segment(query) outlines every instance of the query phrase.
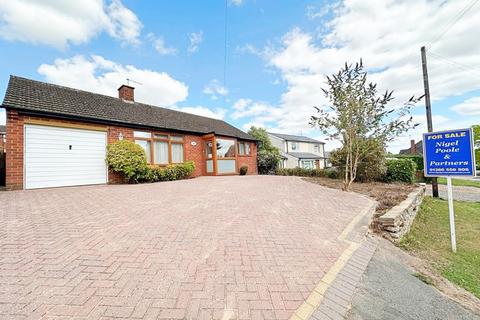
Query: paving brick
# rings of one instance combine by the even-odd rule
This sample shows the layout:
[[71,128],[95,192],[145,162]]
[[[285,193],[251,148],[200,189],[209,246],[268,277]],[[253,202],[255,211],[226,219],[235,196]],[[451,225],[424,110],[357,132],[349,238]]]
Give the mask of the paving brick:
[[[3,232],[0,241],[0,315],[10,319],[21,315],[57,319],[76,317],[96,319],[128,318],[137,319],[166,318],[209,319],[229,316],[233,319],[288,319],[308,296],[347,246],[338,236],[353,218],[371,203],[363,197],[311,184],[295,177],[248,176],[244,177],[205,177],[189,180],[141,185],[95,186],[4,192],[0,192],[0,228]],[[331,299],[345,299],[354,289],[356,270],[367,263],[365,256],[374,249],[364,247],[352,266],[335,280],[342,279]]]

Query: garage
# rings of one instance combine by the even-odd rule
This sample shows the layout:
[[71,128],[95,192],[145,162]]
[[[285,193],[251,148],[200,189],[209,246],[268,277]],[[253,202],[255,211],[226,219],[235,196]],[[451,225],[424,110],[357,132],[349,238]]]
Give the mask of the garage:
[[106,150],[106,132],[73,128],[26,124],[25,129],[24,165],[25,175],[25,189],[99,184],[107,183]]

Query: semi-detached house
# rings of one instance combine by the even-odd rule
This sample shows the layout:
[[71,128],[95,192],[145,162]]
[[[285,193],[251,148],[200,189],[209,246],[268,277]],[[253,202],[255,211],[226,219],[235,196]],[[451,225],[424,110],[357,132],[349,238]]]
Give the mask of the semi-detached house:
[[108,170],[105,159],[106,155],[106,145],[122,139],[133,141],[144,148],[149,163],[162,166],[194,160],[195,166],[194,176],[209,175],[225,175],[238,174],[240,167],[248,166],[248,174],[257,174],[256,156],[257,150],[256,139],[224,121],[136,102],[134,98],[134,88],[123,84],[118,90],[118,98],[32,80],[11,75],[2,107],[6,109],[7,116],[6,167],[6,187],[10,190],[95,184],[116,183],[122,182],[122,177]]

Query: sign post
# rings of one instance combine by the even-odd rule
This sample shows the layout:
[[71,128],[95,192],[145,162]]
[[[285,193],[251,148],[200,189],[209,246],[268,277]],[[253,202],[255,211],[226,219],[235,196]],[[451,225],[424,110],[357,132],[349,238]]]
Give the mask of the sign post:
[[452,176],[475,176],[475,165],[473,137],[472,129],[460,129],[455,130],[425,133],[423,134],[424,158],[424,175],[427,177],[446,177],[447,181],[447,192],[449,212],[450,228],[450,232],[452,251],[456,252],[456,242],[455,229],[452,182]]

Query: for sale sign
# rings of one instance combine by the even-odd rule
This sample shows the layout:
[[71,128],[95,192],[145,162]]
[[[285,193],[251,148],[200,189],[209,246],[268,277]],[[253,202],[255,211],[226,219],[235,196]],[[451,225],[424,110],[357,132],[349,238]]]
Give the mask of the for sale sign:
[[460,129],[456,130],[427,133],[423,133],[423,144],[425,176],[431,177],[448,176],[475,176],[475,164],[473,142],[473,134],[471,129]]

